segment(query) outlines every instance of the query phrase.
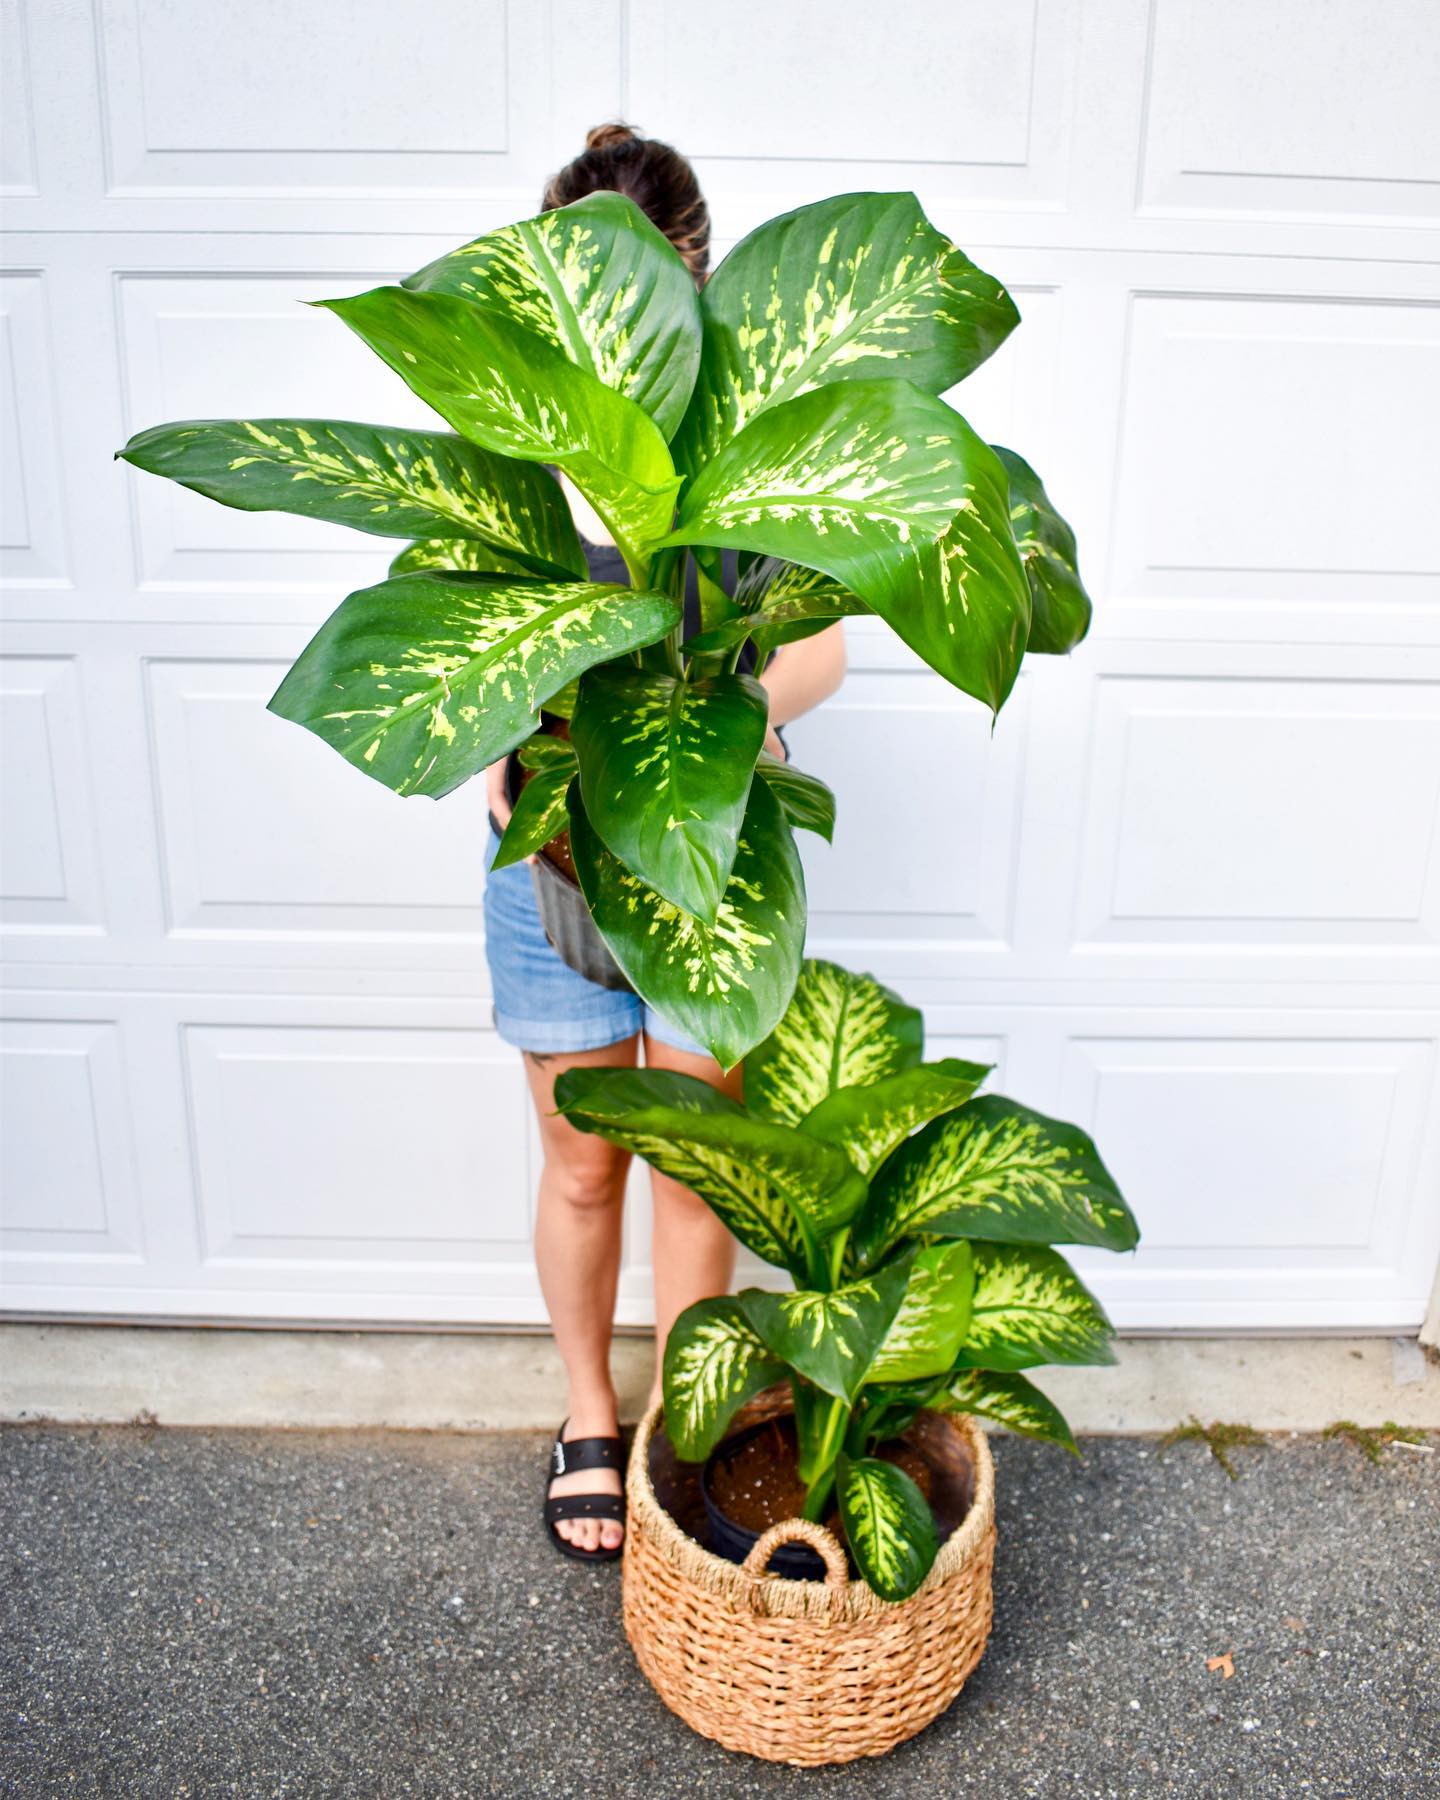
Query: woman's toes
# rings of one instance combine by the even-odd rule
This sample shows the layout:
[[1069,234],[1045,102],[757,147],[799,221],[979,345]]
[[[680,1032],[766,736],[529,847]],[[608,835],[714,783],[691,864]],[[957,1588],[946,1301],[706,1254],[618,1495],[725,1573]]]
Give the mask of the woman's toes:
[[618,1548],[623,1538],[623,1531],[618,1522],[609,1521],[601,1525],[601,1546],[606,1549]]

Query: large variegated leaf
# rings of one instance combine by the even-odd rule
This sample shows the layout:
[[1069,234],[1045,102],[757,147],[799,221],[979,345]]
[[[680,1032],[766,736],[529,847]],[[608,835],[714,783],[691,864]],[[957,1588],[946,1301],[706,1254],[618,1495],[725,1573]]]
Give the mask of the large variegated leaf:
[[1003,471],[995,457],[978,453],[986,449],[966,426],[968,498],[943,534],[935,541],[907,547],[882,584],[867,593],[873,608],[917,654],[950,683],[998,713],[1018,677],[1032,622],[1031,595],[1008,528]]
[[813,831],[827,842],[832,842],[835,818],[835,799],[833,793],[824,782],[766,753],[762,753],[757,763],[757,772],[771,788],[792,825]]
[[314,731],[364,772],[401,794],[444,795],[517,745],[535,727],[539,706],[573,677],[595,663],[654,642],[672,628],[679,616],[678,604],[665,595],[610,585],[528,582],[437,572],[396,577],[348,596],[311,640],[269,703],[271,710]]
[[862,1260],[872,1260],[905,1236],[925,1234],[1013,1243],[1082,1243],[1124,1251],[1136,1246],[1139,1228],[1091,1140],[1083,1131],[998,1095],[982,1097],[930,1125],[896,1149],[874,1177],[869,1201],[855,1231],[855,1250]]
[[962,1242],[936,1245],[921,1250],[913,1262],[902,1303],[866,1374],[866,1383],[919,1381],[950,1371],[969,1330],[974,1278],[970,1247]]
[[949,1058],[900,1071],[868,1085],[837,1088],[800,1121],[802,1131],[836,1145],[863,1174],[868,1176],[917,1127],[968,1102],[993,1066]]
[[669,902],[712,926],[731,874],[754,769],[767,728],[768,704],[764,690],[749,675],[723,674],[694,680],[614,665],[590,671],[582,681],[570,731],[579,756],[581,789],[587,816],[606,846],[642,881]]
[[958,1412],[988,1418],[1017,1433],[1059,1444],[1078,1456],[1079,1450],[1069,1425],[1051,1399],[1020,1373],[999,1373],[986,1369],[964,1369],[955,1373],[942,1391],[928,1402],[934,1410]]
[[316,303],[334,312],[426,402],[464,436],[502,456],[560,466],[594,506],[637,579],[648,571],[649,550],[668,528],[678,484],[664,436],[640,407],[567,359],[560,351],[503,316],[446,294],[413,293],[399,287],[382,287],[351,297]]
[[780,1294],[749,1288],[738,1296],[746,1318],[775,1355],[827,1394],[852,1403],[900,1307],[911,1269],[908,1256],[873,1274],[829,1290],[800,1289]]
[[1059,1252],[1038,1246],[972,1243],[975,1279],[969,1334],[956,1359],[956,1369],[975,1367],[1006,1372],[1043,1364],[1107,1364],[1116,1361],[1110,1343],[1113,1328],[1100,1305]]
[[575,753],[568,741],[550,738],[537,741],[554,749],[538,756],[528,778],[520,789],[491,866],[498,870],[534,855],[568,827],[567,791],[576,771]]
[[897,1603],[915,1592],[928,1574],[938,1552],[938,1536],[930,1506],[911,1477],[895,1465],[876,1458],[855,1459],[842,1455],[837,1464],[837,1497],[847,1541],[863,1580],[884,1600]]
[[657,1169],[698,1193],[740,1242],[764,1260],[787,1268],[797,1280],[805,1279],[804,1247],[794,1200],[819,1205],[837,1164],[808,1156],[774,1128],[749,1119],[735,1102],[695,1078],[668,1071],[576,1069],[561,1073],[555,1087],[556,1106],[574,1125],[633,1151]]
[[700,305],[693,276],[671,243],[629,197],[607,190],[589,194],[567,206],[492,232],[431,263],[404,281],[406,289],[451,294],[507,315],[517,324],[549,341],[571,361],[645,408],[667,438],[673,436],[690,398],[701,351]]
[[1085,637],[1092,616],[1092,604],[1079,576],[1077,548],[1073,531],[1051,502],[1038,475],[1016,452],[993,446],[1009,478],[1011,530],[1032,592],[1032,617],[1026,649],[1045,654],[1066,654]]
[[227,506],[249,511],[280,510],[385,536],[467,538],[504,554],[511,567],[542,576],[585,575],[587,566],[559,484],[543,470],[495,455],[453,434],[328,420],[268,418],[253,420],[194,420],[153,427],[134,436],[117,455],[135,466],[163,476]]
[[959,381],[994,351],[1018,322],[1018,313],[1002,285],[976,267],[926,219],[913,193],[856,193],[828,199],[766,222],[737,245],[707,284],[701,299],[706,337],[695,395],[676,444],[681,465],[694,471],[754,415],[821,385],[852,378],[905,379],[938,394]]
[[761,414],[708,463],[685,494],[678,523],[666,543],[700,543],[754,550],[823,571],[885,619],[913,650],[948,680],[997,708],[1015,677],[1030,625],[1030,592],[1011,533],[1008,478],[996,455],[949,406],[903,381],[855,382],[820,389]]
[[720,1441],[737,1409],[749,1398],[783,1378],[786,1371],[749,1324],[735,1297],[702,1300],[682,1312],[670,1332],[664,1350],[662,1379],[666,1433],[678,1456],[685,1461],[703,1461]]
[[529,576],[532,571],[505,553],[472,539],[430,538],[412,542],[391,560],[387,570],[391,576],[432,571],[442,571]]
[[835,1090],[877,1082],[919,1062],[923,1051],[923,1016],[873,978],[820,959],[806,959],[789,1006],[770,1037],[745,1058],[745,1092],[750,1111],[789,1124],[798,1124]]
[[642,998],[710,1050],[725,1069],[733,1066],[773,1030],[791,999],[800,967],[806,920],[803,874],[789,826],[767,783],[752,782],[731,875],[711,926],[664,899],[632,873],[605,846],[585,816],[576,786],[570,793],[571,846],[581,885],[595,921],[625,975]]

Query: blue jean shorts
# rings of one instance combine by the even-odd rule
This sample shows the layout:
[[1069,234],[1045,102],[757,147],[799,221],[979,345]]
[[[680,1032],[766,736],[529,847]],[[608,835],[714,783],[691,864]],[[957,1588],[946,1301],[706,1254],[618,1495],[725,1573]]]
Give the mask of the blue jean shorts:
[[522,1051],[544,1054],[599,1049],[642,1032],[679,1049],[703,1056],[709,1053],[630,991],[608,989],[572,970],[549,942],[541,920],[530,868],[522,862],[494,871],[490,869],[500,843],[492,827],[485,852],[487,875],[483,898],[486,952],[491,976],[496,1034]]

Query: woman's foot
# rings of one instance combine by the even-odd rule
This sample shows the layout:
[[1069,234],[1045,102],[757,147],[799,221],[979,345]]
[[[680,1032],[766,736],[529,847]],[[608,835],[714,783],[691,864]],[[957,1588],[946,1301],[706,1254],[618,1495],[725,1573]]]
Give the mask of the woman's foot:
[[[558,1519],[553,1526],[554,1531],[581,1552],[617,1549],[623,1541],[625,1525],[616,1519]],[[546,1496],[552,1500],[575,1494],[618,1495],[623,1494],[623,1481],[620,1472],[602,1467],[582,1469],[552,1478]],[[619,1437],[617,1412],[613,1398],[608,1402],[595,1402],[588,1405],[576,1404],[563,1429],[562,1443],[590,1437]]]

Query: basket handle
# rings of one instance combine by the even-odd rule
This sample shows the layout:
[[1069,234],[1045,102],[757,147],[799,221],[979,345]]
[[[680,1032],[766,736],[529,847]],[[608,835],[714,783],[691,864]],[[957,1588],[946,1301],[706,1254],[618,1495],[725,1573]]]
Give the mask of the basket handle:
[[752,1577],[763,1575],[775,1550],[786,1542],[801,1541],[821,1557],[826,1566],[826,1585],[848,1586],[849,1574],[845,1554],[832,1532],[817,1524],[797,1517],[772,1525],[763,1533],[749,1551],[742,1565],[742,1572]]

